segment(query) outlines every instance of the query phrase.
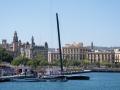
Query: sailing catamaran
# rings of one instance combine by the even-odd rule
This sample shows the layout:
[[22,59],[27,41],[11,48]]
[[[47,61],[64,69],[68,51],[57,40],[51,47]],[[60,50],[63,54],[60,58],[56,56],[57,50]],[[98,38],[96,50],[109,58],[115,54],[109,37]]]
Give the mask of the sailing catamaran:
[[58,13],[56,13],[57,29],[58,35],[59,52],[60,62],[60,66],[61,70],[60,75],[51,75],[43,77],[42,79],[45,79],[50,81],[54,80],[57,81],[61,81],[74,80],[89,80],[89,77],[88,76],[74,75],[64,75],[63,64],[62,53],[61,48],[61,44],[60,33],[59,22]]
[[60,34],[59,23],[58,13],[56,13],[57,27],[58,37],[59,49],[60,61],[61,73],[61,77],[65,77],[65,79],[70,80],[89,80],[89,77],[87,76],[73,75],[64,75],[63,70],[64,72],[63,67],[63,62],[62,57],[61,44]]

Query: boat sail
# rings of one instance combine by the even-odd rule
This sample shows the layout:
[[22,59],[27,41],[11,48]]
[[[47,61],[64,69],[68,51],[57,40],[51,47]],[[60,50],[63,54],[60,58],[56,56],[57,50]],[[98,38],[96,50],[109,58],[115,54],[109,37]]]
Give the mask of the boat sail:
[[60,61],[61,72],[61,76],[63,73],[63,62],[62,57],[61,44],[60,33],[59,24],[58,13],[56,13],[57,26],[58,36],[59,49]]

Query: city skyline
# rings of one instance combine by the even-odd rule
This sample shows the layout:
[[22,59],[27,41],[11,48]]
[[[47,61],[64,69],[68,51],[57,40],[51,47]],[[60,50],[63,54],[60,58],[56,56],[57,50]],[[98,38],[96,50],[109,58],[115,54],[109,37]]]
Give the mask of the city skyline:
[[41,44],[47,41],[49,45],[49,47],[58,47],[57,33],[55,13],[58,12],[59,14],[60,24],[61,36],[62,46],[67,43],[78,42],[82,42],[86,44],[84,45],[89,45],[93,41],[96,46],[120,46],[120,41],[118,38],[120,31],[119,32],[120,26],[119,27],[120,19],[120,5],[119,7],[120,1],[116,0],[88,0],[82,1],[84,0],[77,0],[71,1],[65,0],[67,1],[61,0],[56,1],[54,0],[39,0],[33,1],[25,0],[27,1],[22,0],[20,1],[10,0],[12,1],[6,0],[8,1],[0,1],[0,14],[1,12],[0,19],[1,19],[0,24],[0,32],[1,30],[0,37],[0,41],[2,41],[2,39],[7,39],[9,43],[12,41],[12,38],[14,31],[17,31],[19,39],[24,42],[30,41],[32,36],[34,36],[35,40],[36,43],[40,45]]

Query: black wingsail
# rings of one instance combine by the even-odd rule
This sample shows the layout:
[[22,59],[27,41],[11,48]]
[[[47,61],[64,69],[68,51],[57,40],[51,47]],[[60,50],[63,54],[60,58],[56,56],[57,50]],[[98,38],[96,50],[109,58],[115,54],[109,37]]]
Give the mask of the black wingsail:
[[56,13],[57,26],[58,37],[59,49],[60,61],[61,72],[61,76],[63,73],[63,62],[62,57],[61,44],[60,33],[59,24],[58,13]]

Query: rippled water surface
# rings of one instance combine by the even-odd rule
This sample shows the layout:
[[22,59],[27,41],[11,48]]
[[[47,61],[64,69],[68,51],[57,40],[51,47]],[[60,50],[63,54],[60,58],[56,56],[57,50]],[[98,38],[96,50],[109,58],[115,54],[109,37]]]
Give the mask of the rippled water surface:
[[120,73],[86,73],[81,75],[85,75],[90,76],[90,80],[84,80],[76,81],[60,82],[8,82],[0,83],[0,90],[120,90]]

